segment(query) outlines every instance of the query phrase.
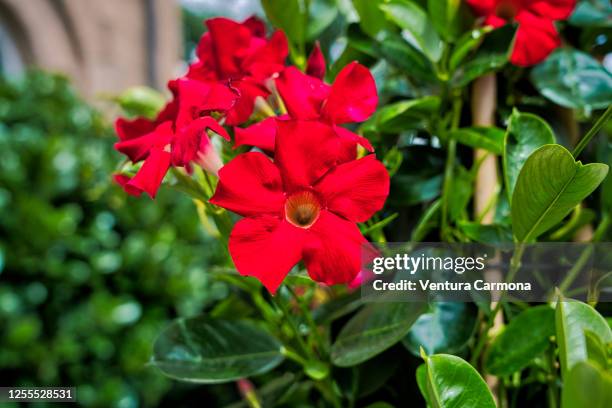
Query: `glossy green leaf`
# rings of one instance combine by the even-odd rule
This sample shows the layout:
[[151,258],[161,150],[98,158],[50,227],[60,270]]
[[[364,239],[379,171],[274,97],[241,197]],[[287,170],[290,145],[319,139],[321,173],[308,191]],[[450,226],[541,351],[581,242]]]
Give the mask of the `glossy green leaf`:
[[594,309],[589,305],[581,302],[568,300],[562,300],[557,302],[556,313],[556,325],[557,341],[559,349],[559,355],[561,364],[562,376],[565,380],[569,371],[578,363],[588,359],[587,339],[585,334],[586,330],[597,336],[603,345],[612,342],[612,331],[603,317]]
[[362,126],[368,126],[377,129],[377,131],[385,133],[397,133],[411,129],[419,129],[425,127],[433,114],[439,109],[440,99],[435,96],[429,96],[418,99],[408,100],[389,104],[381,109]]
[[525,162],[534,151],[543,145],[555,143],[555,137],[553,132],[549,125],[542,119],[535,115],[514,110],[509,120],[507,131],[504,138],[503,155],[503,162],[505,183],[508,194],[508,198],[511,200],[517,178]]
[[383,31],[377,36],[380,37],[379,47],[381,55],[392,65],[405,71],[406,75],[427,82],[433,82],[437,81],[434,67],[432,63],[425,54],[416,47],[405,40],[400,34],[390,31]]
[[361,29],[370,36],[374,37],[379,31],[385,27],[386,23],[386,19],[384,14],[380,7],[384,0],[353,0],[352,3],[359,16]]
[[609,0],[580,0],[578,3],[574,11],[568,20],[570,24],[588,27],[608,27],[612,26],[612,5]]
[[308,20],[308,24],[306,28],[306,41],[314,41],[320,38],[322,33],[333,24],[333,23],[338,17],[339,12],[335,0],[311,0],[309,4],[309,8],[308,12],[310,17]]
[[154,345],[152,364],[160,369],[165,375],[180,380],[203,383],[214,383],[225,382],[266,372],[271,370],[283,361],[282,344],[268,333],[250,323],[242,321],[214,320],[202,316],[185,319],[177,319],[159,335]]
[[410,33],[420,51],[424,53],[431,61],[436,62],[439,60],[442,54],[443,44],[434,27],[428,17],[427,13],[419,6],[415,3],[405,0],[392,0],[380,5],[381,9],[389,20]]
[[608,107],[612,98],[612,74],[607,71],[601,63],[586,53],[570,48],[560,48],[553,52],[545,61],[534,68],[531,75],[533,82],[543,96],[560,105],[571,108],[577,108],[587,110],[599,109]]
[[440,408],[459,408],[463,407],[478,408],[495,408],[495,403],[492,395],[483,379],[473,366],[459,357],[446,354],[439,354],[425,357],[427,370],[427,395],[426,400],[430,402],[433,407]]
[[544,352],[551,343],[550,338],[555,335],[555,311],[547,304],[526,309],[514,318],[495,339],[491,345],[485,359],[485,368],[489,373],[499,376],[505,376],[521,370],[528,366],[532,360]]
[[467,58],[465,63],[457,67],[454,73],[453,80],[453,84],[458,87],[462,87],[468,84],[475,79],[488,73],[494,72],[502,68],[508,61],[513,44],[513,40],[516,30],[515,26],[509,24],[501,28],[491,31],[484,36],[484,39],[473,56]]
[[433,406],[429,400],[429,396],[427,380],[427,368],[426,364],[422,364],[417,367],[416,373],[416,378],[418,387],[425,401],[428,408]]
[[449,61],[449,68],[452,73],[469,54],[476,50],[483,40],[486,33],[492,31],[492,27],[485,27],[474,29],[462,35],[453,47]]
[[448,42],[453,42],[458,38],[462,31],[463,27],[470,23],[461,0],[427,0],[428,13],[435,28],[442,38]]
[[612,377],[610,373],[587,361],[582,361],[575,364],[568,374],[564,381],[561,399],[561,408],[609,408],[612,404]]
[[494,127],[467,127],[454,130],[449,133],[449,137],[450,137],[456,140],[460,143],[471,147],[484,149],[497,155],[501,155],[503,152],[503,145],[505,132],[501,129]]
[[608,369],[610,364],[610,356],[606,346],[599,337],[598,335],[588,330],[584,330],[585,337],[585,341],[587,352],[588,360],[589,360],[597,364],[604,369]]
[[305,64],[304,45],[306,34],[306,27],[307,19],[306,10],[302,10],[301,0],[262,0],[261,4],[269,21],[276,27],[283,30],[287,36],[292,53],[292,56],[298,65]]
[[421,315],[411,328],[407,335],[402,341],[405,347],[415,355],[419,356],[421,346],[428,354],[435,353],[455,353],[465,346],[476,329],[477,319],[477,309],[473,304],[454,302],[436,302],[430,306],[430,312]]
[[368,305],[361,310],[343,327],[331,349],[331,359],[335,365],[344,367],[356,365],[384,351],[402,339],[423,310],[424,306],[418,303],[390,302],[388,303],[375,303]]
[[519,175],[512,198],[512,207],[511,211],[514,235],[519,242],[530,242],[562,220],[577,205],[595,190],[608,174],[608,166],[600,163],[593,163],[584,165],[580,162],[576,162],[570,152],[560,145],[545,145],[534,152],[526,161]]

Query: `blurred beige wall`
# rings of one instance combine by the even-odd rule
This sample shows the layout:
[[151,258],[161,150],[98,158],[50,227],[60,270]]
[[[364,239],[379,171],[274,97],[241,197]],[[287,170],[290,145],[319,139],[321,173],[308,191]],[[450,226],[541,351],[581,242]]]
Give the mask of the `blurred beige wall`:
[[115,93],[135,85],[145,85],[164,88],[166,79],[176,75],[179,68],[182,49],[181,41],[180,12],[178,1],[172,0],[0,0],[0,22],[9,32],[17,45],[25,64],[67,73],[86,96],[93,97],[101,93]]

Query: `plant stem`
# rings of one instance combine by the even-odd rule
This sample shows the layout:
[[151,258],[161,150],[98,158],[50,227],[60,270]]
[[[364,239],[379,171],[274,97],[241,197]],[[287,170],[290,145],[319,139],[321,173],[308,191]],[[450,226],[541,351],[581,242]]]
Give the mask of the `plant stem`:
[[[448,230],[449,226],[448,218],[449,206],[449,198],[452,186],[452,182],[456,155],[456,140],[447,136],[448,141],[443,184],[442,199],[441,230],[441,236],[443,240],[452,240],[452,234],[450,234]],[[460,97],[455,96],[453,100],[452,111],[452,116],[450,130],[454,130],[458,128],[461,115],[462,102]]]
[[576,160],[591,140],[599,131],[605,124],[609,120],[612,115],[612,105],[610,105],[603,114],[592,127],[583,138],[582,138],[574,149],[572,154]]
[[280,295],[275,296],[277,297],[272,297],[274,303],[282,312],[284,317],[289,324],[293,332],[297,342],[303,354],[309,359],[313,357],[312,352],[305,343],[297,326],[291,317],[291,313],[290,312],[280,297]]
[[[471,365],[476,366],[479,358],[485,346],[488,339],[488,335],[495,322],[495,318],[502,308],[505,292],[501,292],[500,296],[493,310],[489,316],[485,328],[482,333],[474,350],[471,360]],[[516,274],[519,270],[521,265],[521,259],[523,255],[525,247],[523,243],[519,243],[518,246],[513,255],[510,262],[510,268],[506,282],[509,283],[513,281]]]
[[310,329],[310,332],[317,346],[316,349],[324,353],[325,349],[325,343],[319,332],[318,327],[316,323],[312,317],[312,313],[304,302],[302,297],[299,297],[292,288],[287,285],[286,287],[293,297],[300,308]]

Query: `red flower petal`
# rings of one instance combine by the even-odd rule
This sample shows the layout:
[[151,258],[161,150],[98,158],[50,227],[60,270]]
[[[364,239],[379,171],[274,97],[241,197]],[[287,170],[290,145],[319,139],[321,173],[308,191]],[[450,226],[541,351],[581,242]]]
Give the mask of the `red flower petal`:
[[179,107],[176,125],[178,129],[182,128],[201,116],[206,115],[212,112],[224,112],[234,107],[238,96],[236,92],[224,85],[213,82],[203,82],[195,80],[183,79],[178,83],[179,101]]
[[133,139],[151,132],[155,129],[155,122],[151,120],[144,118],[137,118],[132,120],[128,120],[123,118],[118,118],[115,122],[115,130],[118,136],[121,141]]
[[382,208],[389,193],[389,175],[383,164],[376,159],[374,155],[370,155],[361,159],[338,165],[323,177],[313,188],[322,196],[329,210],[334,213],[354,222],[363,222],[370,218],[373,214]]
[[495,28],[500,28],[504,26],[509,22],[504,19],[499,17],[496,15],[492,14],[488,16],[485,18],[484,23],[485,26],[489,26]]
[[333,84],[330,91],[329,96],[323,108],[323,116],[335,124],[339,124],[364,121],[370,117],[376,109],[378,99],[375,81],[370,72],[367,68],[354,61],[341,70]]
[[347,129],[340,126],[334,126],[334,130],[339,137],[344,138],[360,145],[370,152],[374,152],[374,149],[369,140]]
[[172,141],[172,125],[169,121],[161,124],[152,132],[136,138],[124,140],[114,144],[115,149],[129,157],[132,162],[137,162],[146,158],[152,148],[157,147],[163,148]]
[[573,11],[576,5],[576,0],[536,0],[526,5],[526,9],[543,18],[555,20],[563,20],[568,18]]
[[290,121],[277,121],[277,131],[275,153],[275,162],[281,171],[286,193],[298,189],[309,188],[324,174],[332,167],[338,163],[354,159],[356,152],[356,147],[353,142],[337,136],[331,127],[320,122],[308,121]]
[[210,37],[210,43],[205,43],[201,49],[202,55],[198,51],[198,56],[201,60],[205,60],[212,53],[218,79],[234,78],[241,75],[240,59],[235,57],[242,53],[244,49],[249,47],[252,35],[250,28],[227,18],[213,18],[205,22],[208,28]]
[[129,194],[134,196],[138,196],[140,195],[142,191],[138,189],[132,187],[128,185],[128,184],[131,179],[129,176],[122,174],[115,174],[114,176],[113,174],[113,179],[116,183],[122,187],[125,192]]
[[208,128],[212,130],[229,141],[230,137],[227,133],[224,128],[219,125],[212,117],[202,117],[192,122],[187,126],[177,131],[172,144],[172,164],[175,166],[185,166],[198,158],[198,154],[204,152],[210,143],[207,132]]
[[234,106],[226,114],[226,124],[232,126],[240,125],[248,120],[252,114],[254,109],[255,99],[258,97],[267,98],[269,93],[258,84],[249,79],[232,82],[232,87],[238,92],[239,96],[236,100]]
[[219,181],[214,196],[210,199],[211,203],[220,206],[244,216],[254,216],[264,213],[281,215],[284,204],[285,197],[282,191],[281,177],[277,168],[263,153],[255,152],[250,152],[237,156],[219,171]]
[[525,67],[535,65],[545,60],[552,51],[560,46],[560,39],[552,20],[538,17],[528,12],[522,12],[516,17],[520,24],[516,34],[515,45],[510,60],[515,65]]
[[322,104],[329,94],[330,87],[318,79],[307,75],[301,72],[295,67],[287,67],[277,80],[276,85],[280,95],[290,116],[295,119],[311,120],[319,118]]
[[306,74],[322,80],[325,76],[326,68],[326,64],[324,56],[321,50],[320,45],[317,40],[307,61]]
[[485,16],[490,14],[494,14],[500,0],[467,0],[467,4],[472,8],[477,15],[481,16]]
[[241,275],[257,277],[271,293],[275,293],[278,288],[292,267],[299,262],[302,254],[302,245],[306,232],[302,229],[293,226],[285,221],[273,216],[263,216],[255,218],[245,218],[237,222],[229,238],[229,250],[237,270]]
[[266,30],[265,23],[260,19],[254,15],[242,22],[242,25],[248,28],[253,36],[261,38],[265,38]]
[[304,244],[302,255],[309,274],[313,280],[330,285],[351,282],[357,275],[361,268],[361,246],[367,243],[355,223],[343,219],[327,211],[321,211],[319,218],[315,224],[308,230],[308,237]]
[[171,157],[170,153],[161,148],[156,147],[150,150],[150,153],[137,173],[124,187],[129,193],[128,188],[133,189],[134,192],[138,191],[147,193],[151,198],[155,198],[157,192],[170,166]]
[[256,147],[269,152],[273,152],[275,145],[275,138],[277,129],[276,124],[276,117],[271,117],[246,128],[234,128],[235,142],[235,148],[245,145]]
[[264,45],[251,51],[253,52],[247,57],[243,63],[243,69],[250,75],[259,80],[264,80],[284,69],[285,61],[289,53],[288,42],[285,34],[281,31],[276,31]]

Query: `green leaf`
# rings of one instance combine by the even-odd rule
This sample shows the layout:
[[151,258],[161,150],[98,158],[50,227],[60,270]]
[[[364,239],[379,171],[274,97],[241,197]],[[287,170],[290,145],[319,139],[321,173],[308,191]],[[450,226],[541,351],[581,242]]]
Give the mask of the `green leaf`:
[[587,331],[598,337],[602,344],[607,344],[612,342],[612,331],[605,320],[597,311],[587,304],[581,302],[565,299],[561,299],[557,302],[556,313],[556,326],[557,340],[561,365],[562,376],[565,380],[569,371],[578,363],[588,359],[587,339],[585,333]]
[[449,68],[452,73],[459,65],[459,64],[464,61],[465,57],[476,49],[480,45],[484,38],[485,34],[489,33],[493,28],[486,26],[485,27],[474,29],[462,35],[453,48],[451,54],[449,61]]
[[551,54],[544,62],[538,65],[532,70],[531,77],[534,84],[542,95],[554,102],[565,107],[583,109],[587,111],[608,107],[612,98],[612,75],[604,68],[602,64],[586,53],[568,47],[558,49]]
[[411,34],[418,49],[422,52],[433,62],[438,62],[442,54],[443,44],[439,36],[424,10],[415,3],[405,0],[392,0],[381,5],[380,8],[385,14],[387,18],[401,28],[407,31]]
[[472,196],[473,190],[473,180],[474,178],[471,172],[470,172],[462,166],[458,165],[455,170],[454,176],[451,180],[451,185],[449,197],[449,212],[450,220],[453,221],[460,219],[465,213],[466,208]]
[[484,225],[479,223],[473,222],[460,221],[458,224],[460,230],[471,240],[477,242],[486,244],[507,243],[512,242],[512,232],[510,228],[500,224],[494,224]]
[[420,391],[425,401],[428,408],[433,406],[429,399],[429,395],[427,385],[427,368],[426,364],[422,364],[417,367],[416,374],[417,384]]
[[600,163],[583,164],[575,161],[570,152],[561,146],[552,144],[543,146],[534,152],[526,161],[519,175],[513,195],[511,212],[514,235],[519,242],[530,242],[562,220],[571,210],[596,189],[606,176],[608,172],[608,166]]
[[446,354],[439,354],[425,357],[427,370],[427,395],[426,400],[430,402],[433,407],[446,408],[464,407],[477,408],[495,408],[495,402],[485,382],[474,367],[459,357]]
[[358,14],[360,19],[359,23],[363,31],[370,36],[373,37],[386,26],[386,22],[385,16],[380,7],[384,0],[353,0],[353,5]]
[[304,46],[306,33],[307,11],[302,9],[300,0],[262,0],[261,4],[269,21],[276,27],[284,31],[288,38],[292,56],[295,60],[297,65],[301,66],[305,63]]
[[263,373],[271,370],[283,361],[282,344],[268,333],[248,322],[225,320],[214,320],[200,316],[186,319],[177,319],[159,335],[154,345],[152,364],[160,369],[164,375],[180,380],[203,383],[217,383],[230,381]]
[[499,376],[505,376],[521,370],[528,366],[532,360],[544,352],[550,344],[550,338],[555,335],[555,311],[547,304],[526,309],[511,320],[505,328],[494,340],[485,358],[485,368],[489,373]]
[[310,3],[308,24],[306,30],[306,39],[313,42],[318,39],[325,30],[332,25],[337,18],[339,13],[335,0],[311,0]]
[[504,146],[503,163],[506,188],[510,202],[518,176],[526,160],[535,150],[544,145],[555,143],[555,137],[553,131],[545,121],[536,115],[520,112],[515,109],[509,119],[507,131],[504,138]]
[[343,367],[353,366],[369,359],[387,349],[402,339],[423,310],[424,306],[419,303],[390,302],[386,303],[374,303],[366,306],[353,317],[342,329],[331,349],[331,357],[333,364]]
[[407,335],[402,341],[404,346],[416,356],[420,355],[420,346],[428,353],[455,353],[465,346],[476,329],[477,319],[477,309],[473,304],[454,302],[437,302],[431,305],[431,311],[421,315],[411,328]]
[[453,84],[457,87],[462,87],[468,84],[473,80],[488,73],[494,72],[502,68],[507,62],[513,46],[516,27],[510,24],[501,28],[491,31],[485,35],[481,45],[476,52],[474,56],[468,58],[466,63],[458,67],[453,76]]
[[494,127],[467,127],[454,130],[449,133],[449,137],[450,137],[465,145],[475,148],[481,148],[500,156],[503,152],[504,137],[505,133],[502,129]]
[[462,0],[428,0],[427,3],[428,13],[435,28],[444,40],[448,42],[453,42],[460,34],[464,25],[463,23],[466,19],[466,14],[462,12]]
[[612,5],[609,0],[582,0],[577,5],[574,11],[568,21],[571,25],[590,27],[608,27],[612,26]]
[[436,82],[437,78],[433,64],[421,50],[408,42],[397,33],[389,31],[382,31],[379,35],[380,39],[380,43],[379,47],[381,55],[392,65],[405,71],[405,75],[427,82]]
[[580,361],[569,372],[564,382],[561,399],[561,408],[609,408],[612,404],[612,377],[609,372],[605,371],[588,361]]
[[431,118],[432,115],[439,109],[440,99],[434,95],[421,98],[397,102],[387,105],[378,111],[375,115],[362,125],[364,127],[375,128],[377,131],[385,133],[397,133],[412,129],[419,129],[424,128]]
[[601,339],[594,333],[588,330],[584,330],[586,345],[588,360],[597,363],[600,367],[604,369],[608,369],[609,363],[610,365],[608,352],[605,345],[603,344]]

